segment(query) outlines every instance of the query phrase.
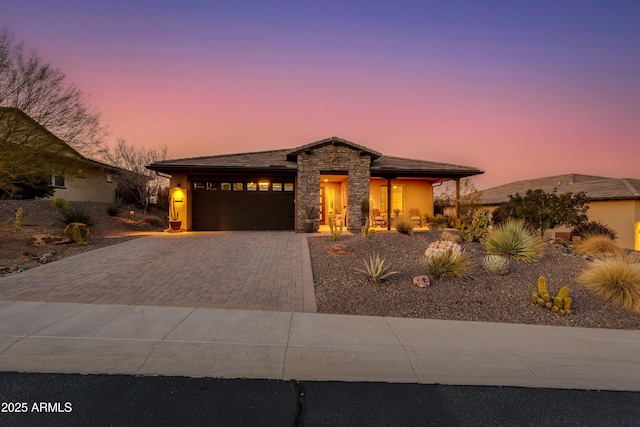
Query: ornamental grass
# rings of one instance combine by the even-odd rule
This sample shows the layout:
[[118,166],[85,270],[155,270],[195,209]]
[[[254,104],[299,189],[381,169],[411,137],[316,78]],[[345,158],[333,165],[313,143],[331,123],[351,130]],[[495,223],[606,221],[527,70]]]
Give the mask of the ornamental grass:
[[579,244],[575,248],[576,252],[585,254],[600,258],[613,257],[620,257],[623,253],[623,249],[609,236],[601,234],[590,234],[584,236]]
[[439,254],[428,259],[426,264],[427,270],[433,277],[438,278],[461,277],[467,277],[470,275],[470,271],[468,257],[465,253],[449,250]]
[[613,303],[633,312],[640,313],[640,264],[635,263],[631,263],[624,259],[620,258],[613,258],[604,260],[596,260],[591,267],[581,273],[578,277],[578,282],[599,296]]

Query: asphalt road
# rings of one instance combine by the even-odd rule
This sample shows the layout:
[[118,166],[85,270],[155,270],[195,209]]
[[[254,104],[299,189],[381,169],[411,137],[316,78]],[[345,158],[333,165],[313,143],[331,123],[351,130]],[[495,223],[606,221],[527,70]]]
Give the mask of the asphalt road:
[[264,426],[389,426],[393,425],[414,426],[635,426],[640,425],[640,393],[624,392],[518,388],[512,387],[456,386],[407,384],[366,383],[225,379],[107,375],[43,374],[0,373],[0,426],[46,426],[161,425]]

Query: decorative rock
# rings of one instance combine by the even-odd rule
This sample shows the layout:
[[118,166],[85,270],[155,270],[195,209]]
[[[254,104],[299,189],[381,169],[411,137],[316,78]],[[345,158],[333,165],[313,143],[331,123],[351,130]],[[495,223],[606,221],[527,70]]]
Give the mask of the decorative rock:
[[351,252],[351,250],[349,249],[344,245],[337,243],[332,245],[327,249],[327,253],[334,254],[347,254]]
[[70,237],[64,236],[59,236],[44,234],[40,234],[32,236],[32,241],[31,243],[35,246],[54,245],[58,244],[71,243],[72,241]]
[[446,241],[452,242],[458,244],[462,242],[462,239],[459,234],[458,230],[454,229],[448,229],[442,233],[441,240]]
[[417,276],[413,278],[413,284],[418,287],[421,288],[429,287],[430,285],[430,280],[428,276],[424,275],[422,276]]
[[52,253],[44,253],[38,260],[38,262],[44,264],[49,262],[54,261],[54,254]]
[[424,253],[427,258],[431,258],[437,256],[447,251],[453,251],[454,253],[458,253],[462,250],[460,245],[451,241],[438,241],[431,243]]

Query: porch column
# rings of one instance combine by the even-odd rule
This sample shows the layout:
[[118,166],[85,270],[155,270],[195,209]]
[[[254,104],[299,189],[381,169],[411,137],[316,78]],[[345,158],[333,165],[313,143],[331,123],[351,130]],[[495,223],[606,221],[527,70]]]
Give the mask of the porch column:
[[392,197],[391,184],[392,178],[388,177],[387,180],[387,213],[386,211],[387,219],[386,217],[387,228],[388,232],[391,228],[390,223],[391,217],[390,213],[392,204],[391,197]]

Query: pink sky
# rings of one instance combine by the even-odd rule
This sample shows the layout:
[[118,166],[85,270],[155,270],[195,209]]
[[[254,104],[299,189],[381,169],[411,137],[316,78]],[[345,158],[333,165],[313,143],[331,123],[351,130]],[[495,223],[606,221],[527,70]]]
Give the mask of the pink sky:
[[294,147],[335,135],[389,155],[468,165],[483,169],[486,174],[473,179],[479,189],[514,181],[570,172],[616,177],[640,177],[637,166],[640,148],[640,3],[623,1],[543,2],[521,3],[519,7],[498,0],[479,2],[453,2],[447,6],[421,2],[324,3],[312,6],[272,1],[241,6],[189,1],[176,6],[162,2],[112,2],[100,5],[78,1],[44,2],[14,2],[3,5],[0,25],[10,28],[17,38],[67,74],[67,78],[85,92],[112,132],[112,142],[118,137],[146,146],[167,144],[172,158],[178,158]]

